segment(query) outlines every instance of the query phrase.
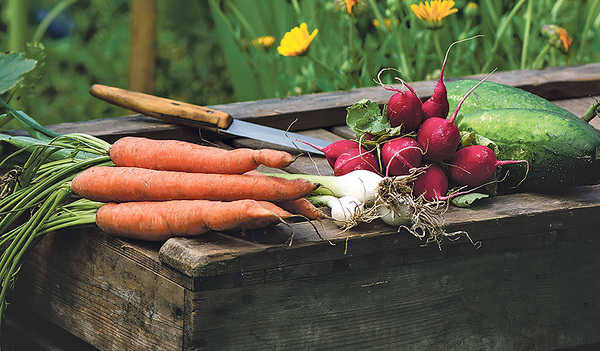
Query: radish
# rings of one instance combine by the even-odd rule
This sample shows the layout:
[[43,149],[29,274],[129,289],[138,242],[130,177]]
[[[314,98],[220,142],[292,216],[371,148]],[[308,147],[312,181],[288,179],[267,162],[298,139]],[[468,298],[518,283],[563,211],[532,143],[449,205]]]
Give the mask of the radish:
[[404,126],[404,132],[408,133],[417,130],[423,119],[422,101],[419,98],[413,88],[410,85],[402,83],[410,90],[404,91],[389,87],[384,87],[388,90],[397,91],[389,100],[387,106],[387,115],[392,127]]
[[448,115],[449,111],[449,104],[447,96],[447,90],[444,84],[443,80],[444,70],[446,65],[449,48],[444,59],[440,72],[440,75],[437,82],[431,97],[422,104],[423,120],[433,117],[439,117],[444,118]]
[[404,126],[404,132],[408,133],[417,130],[423,119],[422,101],[421,101],[412,87],[399,78],[395,78],[408,88],[408,91],[398,89],[384,85],[379,78],[383,70],[378,73],[378,79],[380,84],[384,89],[397,92],[391,96],[387,104],[387,116],[391,126],[392,127]]
[[340,176],[356,170],[367,170],[376,173],[380,173],[379,164],[376,157],[371,153],[361,148],[352,148],[339,155],[333,166],[335,176]]
[[526,160],[516,160],[498,161],[493,151],[488,147],[481,145],[472,145],[458,150],[447,162],[449,166],[447,171],[450,179],[458,185],[465,185],[470,187],[474,187],[482,185],[492,180],[494,176],[497,167],[504,165],[524,162],[528,164]]
[[421,195],[428,201],[443,201],[447,199],[445,195],[448,190],[448,178],[445,172],[438,166],[432,163],[424,172],[417,176],[413,183],[413,194],[416,198]]
[[457,41],[451,44],[447,49],[441,69],[439,77],[431,97],[423,103],[422,107],[423,113],[423,120],[433,117],[437,117],[446,118],[449,112],[449,104],[447,96],[447,90],[443,80],[445,67],[450,50],[455,44],[475,38],[475,37]]
[[352,148],[357,148],[358,150],[359,143],[353,140],[348,140],[344,139],[332,143],[324,147],[320,147],[311,143],[301,140],[296,140],[310,146],[311,147],[322,152],[325,156],[328,162],[333,169],[335,162],[340,155],[345,152]]
[[441,117],[432,117],[425,120],[421,125],[417,133],[417,140],[424,152],[423,161],[430,163],[434,163],[444,161],[453,155],[459,147],[460,141],[460,133],[458,128],[454,122],[463,103],[470,93],[491,75],[491,73],[482,80],[469,91],[465,95],[461,100],[450,117],[446,119]]
[[384,143],[381,150],[381,157],[383,163],[386,167],[385,176],[398,176],[408,174],[410,169],[420,165],[422,157],[422,151],[417,141],[409,137],[402,137],[400,138],[390,140]]

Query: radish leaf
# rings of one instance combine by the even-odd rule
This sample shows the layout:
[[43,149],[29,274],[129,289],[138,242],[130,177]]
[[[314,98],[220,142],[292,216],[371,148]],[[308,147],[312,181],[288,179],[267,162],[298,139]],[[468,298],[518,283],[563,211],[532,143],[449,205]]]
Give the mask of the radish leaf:
[[362,99],[347,109],[347,113],[346,122],[349,128],[358,134],[366,133],[373,134],[380,134],[385,132],[391,128],[389,121],[381,112],[379,106],[376,102],[366,99]]

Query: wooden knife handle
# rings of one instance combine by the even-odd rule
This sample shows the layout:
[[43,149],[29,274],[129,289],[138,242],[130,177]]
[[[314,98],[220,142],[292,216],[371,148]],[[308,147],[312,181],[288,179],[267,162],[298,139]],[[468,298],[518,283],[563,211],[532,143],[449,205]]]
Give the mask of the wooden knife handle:
[[90,89],[91,95],[114,105],[118,106],[169,122],[179,124],[201,128],[208,127],[223,129],[227,129],[233,121],[232,116],[225,112],[215,110],[200,106],[177,101],[146,94],[103,85],[95,84]]

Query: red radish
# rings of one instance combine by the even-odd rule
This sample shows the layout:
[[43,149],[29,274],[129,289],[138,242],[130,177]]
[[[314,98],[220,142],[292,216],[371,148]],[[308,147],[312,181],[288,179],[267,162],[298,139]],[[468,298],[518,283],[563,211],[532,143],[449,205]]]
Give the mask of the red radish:
[[392,127],[404,126],[404,131],[408,133],[417,130],[423,119],[422,101],[421,101],[412,87],[399,78],[395,78],[408,88],[408,91],[398,89],[384,85],[379,77],[383,71],[383,70],[378,73],[378,79],[380,84],[384,89],[397,92],[391,96],[387,104],[387,116]]
[[423,113],[423,120],[433,117],[437,117],[446,118],[449,112],[449,105],[447,97],[447,91],[443,81],[445,67],[447,62],[448,55],[452,46],[461,42],[475,38],[476,37],[460,40],[451,44],[447,49],[441,69],[439,77],[431,97],[423,103],[422,107]]
[[423,120],[433,117],[439,117],[444,118],[448,115],[449,111],[449,105],[447,95],[447,90],[444,84],[443,79],[444,71],[447,60],[448,52],[447,52],[442,66],[440,71],[440,75],[437,82],[433,92],[430,98],[424,102],[422,106],[423,116]]
[[298,141],[302,142],[324,153],[327,160],[331,167],[334,168],[335,163],[338,157],[343,153],[350,149],[354,148],[358,149],[359,143],[353,140],[348,140],[344,139],[332,143],[325,147],[320,147],[305,141],[299,140]]
[[367,170],[376,173],[380,171],[377,159],[373,154],[361,148],[351,148],[338,157],[333,167],[335,176],[340,176],[356,170]]
[[481,145],[472,145],[458,150],[447,162],[449,166],[447,171],[450,179],[458,185],[465,185],[470,187],[474,187],[482,185],[492,180],[494,176],[497,167],[504,165],[524,162],[527,163],[527,160],[516,160],[498,161],[493,151],[488,147]]
[[422,157],[422,152],[417,141],[409,137],[400,137],[402,138],[393,139],[385,142],[381,150],[381,156],[383,164],[386,167],[385,176],[398,176],[408,174],[410,169],[420,165]]
[[408,84],[404,84],[408,89],[408,91],[387,87],[384,89],[395,91],[397,92],[389,99],[387,106],[387,115],[392,127],[404,126],[404,132],[411,132],[417,130],[423,119],[422,101],[421,101],[412,87]]
[[425,120],[421,125],[417,133],[417,140],[424,152],[423,161],[430,163],[434,163],[444,161],[453,155],[456,151],[460,143],[460,133],[454,121],[463,103],[470,93],[489,77],[489,75],[476,85],[463,97],[450,117],[446,119],[439,117],[432,117]]
[[445,195],[448,190],[448,178],[445,172],[438,166],[432,163],[424,172],[417,176],[413,183],[413,195],[416,197],[423,195],[426,200],[431,201],[442,201],[448,198]]

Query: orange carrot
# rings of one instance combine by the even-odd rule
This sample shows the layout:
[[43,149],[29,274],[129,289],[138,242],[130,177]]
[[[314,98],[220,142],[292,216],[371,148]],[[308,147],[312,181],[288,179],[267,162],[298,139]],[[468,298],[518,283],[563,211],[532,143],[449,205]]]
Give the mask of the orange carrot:
[[154,201],[195,199],[229,201],[245,199],[272,201],[292,200],[307,196],[319,185],[301,178],[290,180],[272,176],[257,177],[237,174],[215,174],[161,171],[130,167],[92,167],[78,174],[73,180],[71,184],[73,191],[80,196],[91,200],[103,202]]
[[293,216],[280,208],[275,212],[265,208],[265,204],[252,200],[242,200],[227,202],[200,200],[174,200],[161,202],[140,202],[106,203],[99,208],[96,214],[96,223],[100,229],[108,234],[130,238],[151,241],[163,241],[176,236],[191,236],[198,235],[211,231],[239,230],[260,228],[280,222],[284,218]]
[[310,201],[305,198],[298,198],[300,199],[276,202],[276,205],[289,212],[294,214],[301,215],[309,219],[314,220],[324,217],[324,213],[314,205]]
[[[324,216],[323,212],[320,210],[309,201],[305,198],[299,198],[294,200],[290,200],[278,201],[276,204],[280,207],[289,212],[294,214],[301,215],[309,219],[313,220],[325,217]],[[266,177],[266,175],[254,170],[244,173],[245,175]]]
[[287,152],[269,149],[253,149],[243,148],[228,150],[176,140],[158,140],[136,137],[123,137],[115,142],[110,149],[110,157],[117,166],[136,167],[160,170],[206,173],[240,174],[255,169],[260,165],[275,168],[283,168],[289,166],[293,161],[293,156]]

